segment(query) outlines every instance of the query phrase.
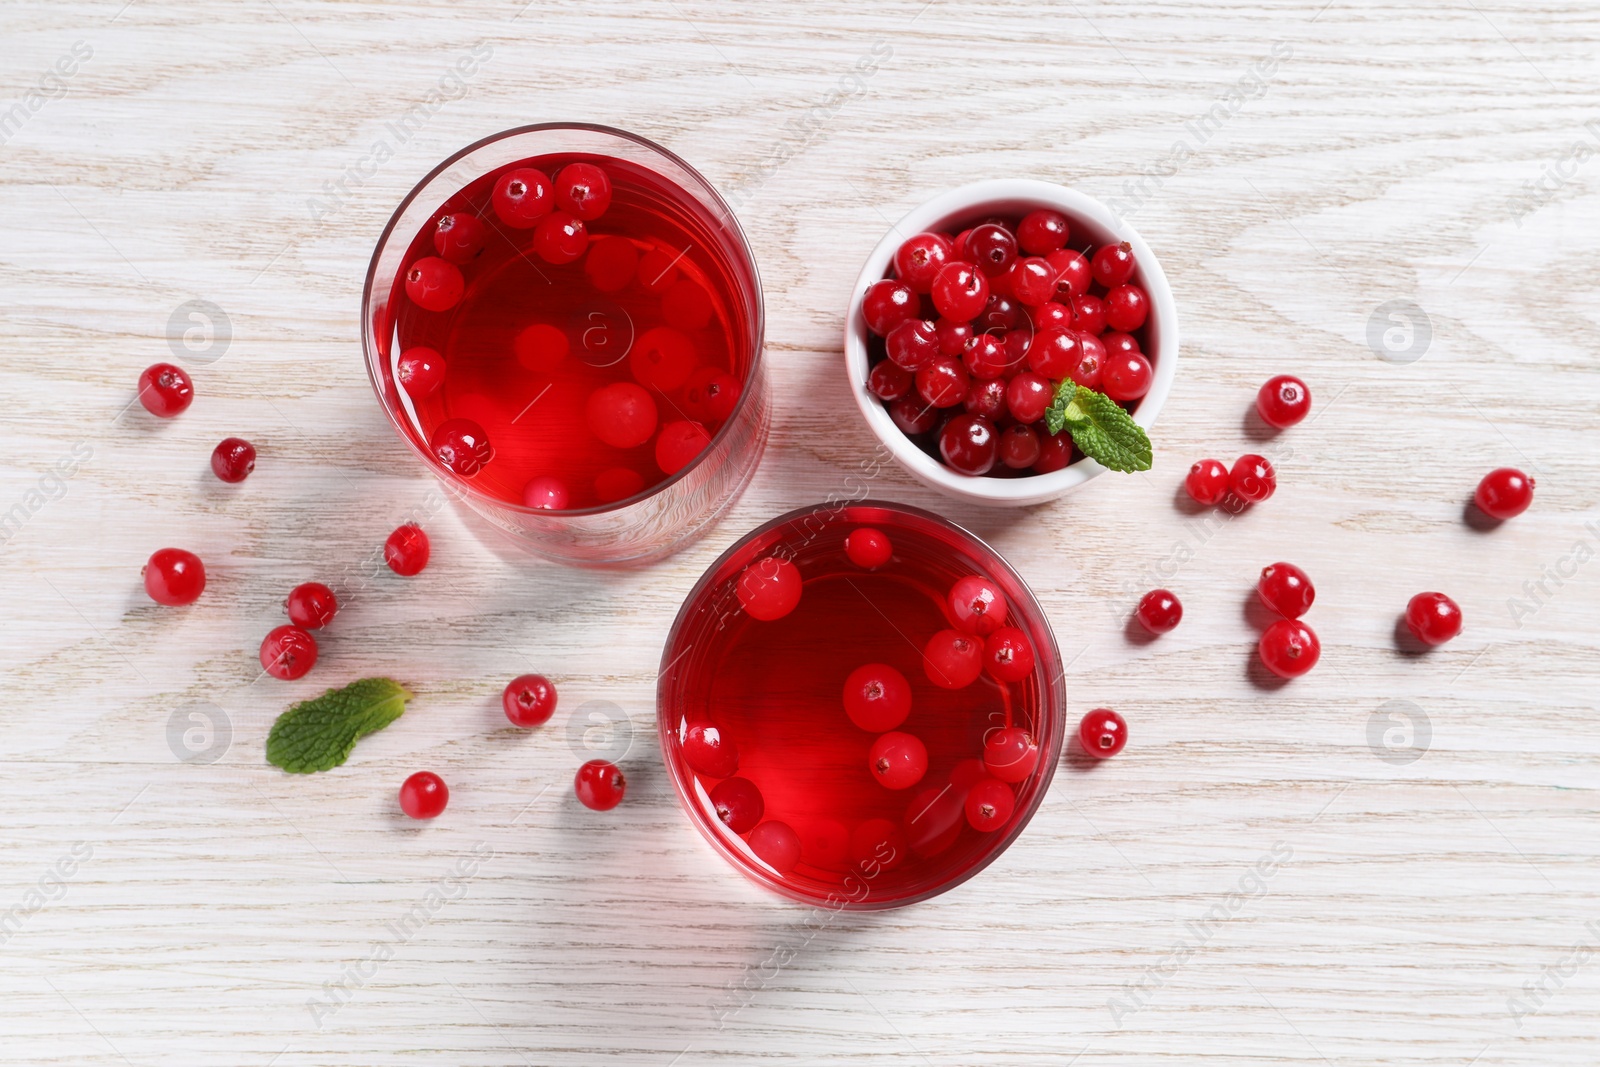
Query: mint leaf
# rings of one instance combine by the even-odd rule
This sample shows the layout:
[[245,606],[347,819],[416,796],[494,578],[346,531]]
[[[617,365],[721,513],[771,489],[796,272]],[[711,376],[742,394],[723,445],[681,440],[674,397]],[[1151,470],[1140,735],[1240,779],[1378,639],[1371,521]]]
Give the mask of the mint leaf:
[[1070,432],[1077,447],[1087,456],[1111,470],[1130,472],[1148,470],[1152,464],[1152,445],[1147,435],[1128,413],[1103,393],[1078,385],[1067,378],[1059,383],[1052,403],[1045,416],[1046,427],[1051,433]]
[[266,755],[268,762],[290,773],[307,773],[323,771],[344,764],[359,738],[388,726],[403,713],[406,701],[414,695],[399,683],[387,678],[367,678],[353,682],[341,689],[330,689],[319,697],[293,705],[276,720],[267,738]]

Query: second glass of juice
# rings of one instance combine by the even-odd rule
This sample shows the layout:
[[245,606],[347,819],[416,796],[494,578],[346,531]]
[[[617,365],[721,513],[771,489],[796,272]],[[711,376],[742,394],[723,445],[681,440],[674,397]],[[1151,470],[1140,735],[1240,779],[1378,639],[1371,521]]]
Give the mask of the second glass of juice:
[[396,211],[373,256],[365,294],[364,339],[371,382],[399,434],[464,502],[537,554],[574,564],[642,562],[672,552],[709,527],[749,481],[765,444],[769,417],[761,350],[764,324],[760,283],[747,243],[730,210],[704,178],[667,150],[623,131],[582,124],[551,124],[508,131],[462,150],[423,180]]

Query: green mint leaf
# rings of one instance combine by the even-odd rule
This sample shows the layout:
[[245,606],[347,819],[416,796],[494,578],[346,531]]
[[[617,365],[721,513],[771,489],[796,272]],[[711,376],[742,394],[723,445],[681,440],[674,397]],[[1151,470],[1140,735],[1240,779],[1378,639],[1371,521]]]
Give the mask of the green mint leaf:
[[1070,432],[1076,445],[1085,455],[1111,470],[1129,472],[1148,470],[1152,464],[1152,445],[1146,433],[1127,412],[1103,393],[1078,385],[1067,378],[1059,383],[1052,403],[1045,416],[1046,427],[1051,433]]
[[387,726],[400,716],[413,694],[399,683],[387,678],[367,678],[353,682],[341,689],[330,689],[319,697],[294,704],[276,720],[267,738],[266,754],[268,762],[290,773],[308,773],[324,771],[343,764],[360,738]]

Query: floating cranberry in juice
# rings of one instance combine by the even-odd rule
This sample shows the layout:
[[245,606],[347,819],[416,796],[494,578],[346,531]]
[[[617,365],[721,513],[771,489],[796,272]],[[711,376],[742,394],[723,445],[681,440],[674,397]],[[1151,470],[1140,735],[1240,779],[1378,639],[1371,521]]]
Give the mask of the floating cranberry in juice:
[[[817,506],[776,519],[745,537],[712,566],[685,602],[667,642],[658,689],[658,718],[665,758],[689,817],[722,854],[750,878],[798,901],[856,909],[892,908],[943,892],[981,870],[1021,832],[1050,782],[1062,743],[1065,700],[1059,655],[1049,626],[1031,593],[1001,557],[970,535],[932,514],[901,506],[868,502],[844,507]],[[892,555],[882,565],[866,570],[851,555],[848,538],[864,528],[890,543]],[[799,582],[798,595],[762,596],[791,570]],[[710,762],[702,751],[709,730],[730,758]],[[996,641],[1015,653],[992,665],[982,651]],[[983,613],[956,610],[982,592]],[[996,773],[996,741],[1010,756]]]

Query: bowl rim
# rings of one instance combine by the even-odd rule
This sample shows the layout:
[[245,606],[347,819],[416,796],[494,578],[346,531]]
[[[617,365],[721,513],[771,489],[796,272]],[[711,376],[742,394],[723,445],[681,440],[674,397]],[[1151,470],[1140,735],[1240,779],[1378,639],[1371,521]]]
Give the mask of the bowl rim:
[[1084,458],[1058,471],[1013,478],[974,477],[951,470],[917,447],[894,423],[884,405],[868,388],[867,331],[861,306],[867,287],[886,276],[895,250],[908,237],[935,227],[954,216],[976,212],[988,205],[1006,203],[1008,212],[1024,206],[1052,208],[1117,235],[1132,246],[1143,285],[1152,302],[1151,316],[1161,323],[1151,387],[1132,413],[1135,422],[1149,430],[1171,392],[1179,357],[1179,328],[1175,297],[1157,256],[1136,230],[1100,200],[1069,186],[1037,179],[986,179],[953,188],[925,200],[892,225],[867,258],[853,288],[845,324],[845,366],[854,400],[868,426],[904,469],[923,484],[963,501],[1002,506],[1026,506],[1058,498],[1107,470],[1094,460]]

